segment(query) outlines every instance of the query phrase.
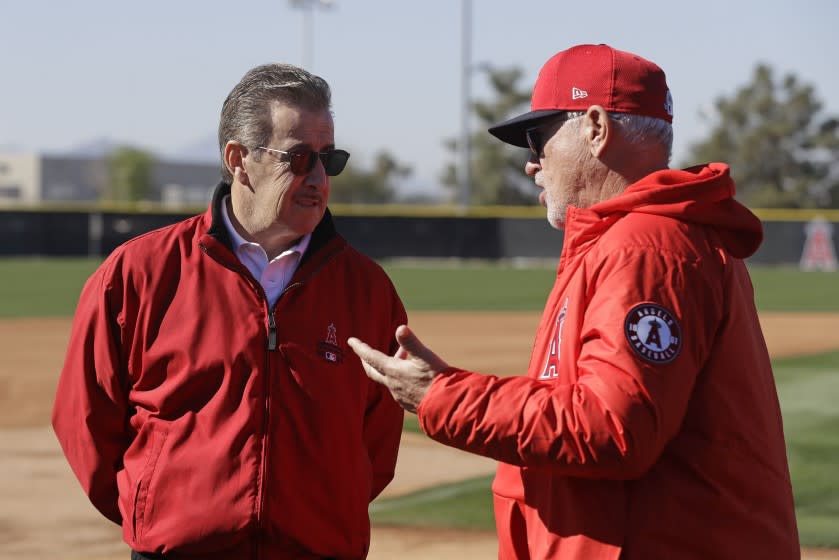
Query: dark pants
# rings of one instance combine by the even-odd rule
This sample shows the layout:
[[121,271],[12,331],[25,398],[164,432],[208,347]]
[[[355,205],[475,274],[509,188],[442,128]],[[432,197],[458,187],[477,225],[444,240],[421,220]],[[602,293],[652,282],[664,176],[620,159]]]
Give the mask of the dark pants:
[[[146,553],[142,553],[132,550],[131,553],[131,560],[165,560],[166,556],[162,554]],[[333,560],[333,559],[326,557],[325,556],[324,560]]]
[[165,556],[161,554],[147,553],[142,553],[132,550],[131,553],[131,560],[164,560]]

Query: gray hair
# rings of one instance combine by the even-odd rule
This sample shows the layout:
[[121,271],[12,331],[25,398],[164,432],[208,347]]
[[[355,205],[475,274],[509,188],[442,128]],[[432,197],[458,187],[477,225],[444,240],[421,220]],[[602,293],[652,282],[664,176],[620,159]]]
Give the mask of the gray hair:
[[[632,114],[609,112],[610,118],[620,126],[624,136],[631,144],[640,146],[650,141],[656,142],[664,148],[668,164],[672,156],[673,132],[671,123],[659,118]],[[571,119],[585,115],[586,111],[568,111],[567,116]]]
[[[222,179],[226,182],[232,182],[232,175],[224,163],[224,148],[229,141],[237,141],[251,149],[268,144],[273,133],[270,104],[277,101],[311,111],[331,110],[331,91],[326,81],[296,66],[285,64],[264,64],[256,67],[248,71],[230,93],[222,105],[218,134],[219,147],[222,159],[221,172]],[[258,151],[254,158],[260,157]]]
[[665,151],[668,164],[672,156],[673,133],[672,124],[663,119],[641,115],[617,113],[609,113],[610,117],[621,126],[625,138],[634,145],[643,145],[651,141],[659,144]]

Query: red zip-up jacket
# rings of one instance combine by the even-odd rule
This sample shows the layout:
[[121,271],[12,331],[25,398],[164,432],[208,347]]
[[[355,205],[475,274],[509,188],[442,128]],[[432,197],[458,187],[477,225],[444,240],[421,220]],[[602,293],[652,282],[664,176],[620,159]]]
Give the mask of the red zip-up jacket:
[[122,524],[124,539],[132,549],[184,558],[325,558],[358,559],[366,557],[370,535],[368,504],[392,480],[402,426],[402,411],[385,388],[369,380],[345,340],[352,335],[370,341],[382,351],[395,352],[394,329],[407,320],[403,306],[385,272],[336,233],[328,212],[317,228],[295,274],[274,307],[270,309],[261,286],[230,249],[218,205],[230,186],[221,184],[207,213],[131,240],[115,250],[89,279],[80,296],[53,410],[53,426],[70,465],[93,504],[110,520]]
[[436,379],[417,410],[423,430],[439,442],[501,460],[493,487],[500,559],[634,559],[793,559],[800,555],[780,411],[770,361],[754,305],[752,285],[742,259],[754,253],[763,238],[760,220],[733,199],[734,189],[727,165],[714,164],[689,169],[659,171],[628,187],[621,195],[588,208],[568,210],[564,244],[555,282],[538,329],[527,377],[498,378],[452,368]]

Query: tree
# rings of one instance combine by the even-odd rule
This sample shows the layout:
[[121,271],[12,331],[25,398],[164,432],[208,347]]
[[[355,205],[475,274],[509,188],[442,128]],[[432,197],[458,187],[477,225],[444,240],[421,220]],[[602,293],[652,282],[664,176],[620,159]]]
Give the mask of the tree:
[[153,170],[155,165],[155,157],[150,153],[140,149],[127,146],[117,148],[110,153],[107,159],[110,180],[105,198],[114,201],[130,201],[134,202],[148,199],[152,191]]
[[384,203],[391,202],[395,197],[395,179],[404,178],[412,173],[411,168],[401,164],[390,154],[385,151],[375,154],[372,169],[364,170],[352,165],[351,158],[343,172],[331,179],[330,202],[345,203]]
[[690,146],[690,158],[692,162],[722,161],[730,164],[740,200],[753,207],[796,207],[800,208],[839,207],[839,119],[821,114],[822,106],[811,86],[800,83],[794,75],[788,74],[777,83],[769,66],[761,64],[756,67],[750,83],[743,86],[730,98],[719,98],[715,103],[714,123],[708,139]]
[[[477,101],[472,104],[472,108],[479,121],[479,130],[471,136],[472,154],[472,182],[470,192],[470,204],[533,204],[535,200],[533,184],[524,174],[523,169],[528,156],[524,149],[510,146],[499,141],[485,131],[488,127],[511,117],[514,113],[521,112],[522,106],[530,100],[530,91],[520,89],[518,83],[523,73],[521,69],[513,67],[504,69],[487,69],[487,75],[495,97],[488,101]],[[453,200],[459,199],[457,194],[460,187],[458,164],[449,163],[441,176],[442,183],[451,190]],[[456,155],[460,147],[459,140],[451,139],[446,141],[446,147]]]

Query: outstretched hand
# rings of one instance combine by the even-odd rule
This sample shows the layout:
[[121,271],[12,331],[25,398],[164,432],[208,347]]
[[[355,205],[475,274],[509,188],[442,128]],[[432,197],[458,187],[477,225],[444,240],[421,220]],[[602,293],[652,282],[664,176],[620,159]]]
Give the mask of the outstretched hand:
[[348,344],[361,359],[366,373],[373,380],[387,387],[395,399],[404,409],[415,413],[418,405],[425,395],[435,377],[449,366],[420,341],[409,327],[402,325],[396,329],[396,339],[400,346],[395,355],[391,357],[370,347],[369,345],[354,337],[348,339]]

